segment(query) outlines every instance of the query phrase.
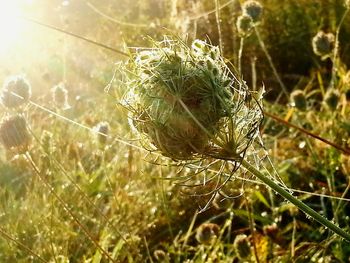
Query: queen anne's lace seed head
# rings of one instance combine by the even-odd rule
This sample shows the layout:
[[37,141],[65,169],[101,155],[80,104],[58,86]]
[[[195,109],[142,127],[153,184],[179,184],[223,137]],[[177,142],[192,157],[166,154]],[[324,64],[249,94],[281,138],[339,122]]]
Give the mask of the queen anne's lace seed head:
[[229,69],[220,55],[219,49],[201,40],[195,40],[190,47],[180,40],[167,39],[162,42],[154,42],[154,48],[139,52],[128,63],[126,72],[131,73],[125,77],[124,83],[129,91],[123,103],[129,111],[130,121],[135,129],[149,141],[152,148],[175,160],[186,160],[209,155],[218,155],[228,157],[241,155],[256,137],[258,133],[258,128],[262,118],[261,108],[257,101],[253,99],[244,83],[238,80]]
[[196,233],[196,239],[199,243],[207,245],[211,243],[218,237],[219,233],[219,227],[217,224],[209,223],[204,223],[198,227]]
[[243,14],[245,14],[251,17],[254,23],[258,23],[261,18],[262,13],[263,9],[262,5],[258,2],[254,0],[251,0],[244,2],[242,6]]
[[2,90],[1,99],[2,104],[6,107],[9,108],[15,108],[27,103],[29,100],[31,96],[31,87],[28,81],[22,76],[12,76],[6,80],[4,86]]
[[312,40],[312,44],[313,50],[315,54],[324,58],[328,57],[332,52],[334,48],[335,42],[335,38],[333,34],[331,33],[326,33],[322,31],[320,31],[314,36]]

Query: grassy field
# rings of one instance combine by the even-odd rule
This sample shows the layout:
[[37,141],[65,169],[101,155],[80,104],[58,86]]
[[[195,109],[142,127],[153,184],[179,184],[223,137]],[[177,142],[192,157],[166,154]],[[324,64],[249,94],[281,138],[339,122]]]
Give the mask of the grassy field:
[[[0,149],[0,263],[27,262],[71,263],[134,262],[310,262],[325,263],[350,262],[350,174],[350,0],[264,0],[256,1],[222,0],[76,0],[22,0],[10,1],[0,0],[0,80],[2,84],[1,96]],[[279,189],[283,189],[316,212],[316,216],[309,213],[280,195]],[[320,225],[317,214],[329,221]]]

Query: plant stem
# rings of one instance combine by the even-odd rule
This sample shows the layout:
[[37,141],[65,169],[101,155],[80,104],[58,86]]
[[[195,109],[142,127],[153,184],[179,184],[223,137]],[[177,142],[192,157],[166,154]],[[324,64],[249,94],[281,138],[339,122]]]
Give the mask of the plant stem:
[[240,42],[240,46],[238,56],[238,70],[240,75],[242,76],[242,72],[241,63],[243,51],[244,43],[244,37],[241,37]]
[[349,242],[350,242],[350,234],[346,232],[325,218],[318,213],[314,210],[299,200],[270,179],[246,161],[242,159],[242,164],[244,168],[245,168],[264,183],[278,193],[283,197],[296,206],[305,213],[335,233]]
[[254,27],[256,36],[257,36],[258,41],[269,63],[274,75],[278,82],[283,92],[287,98],[289,98],[289,94],[286,87],[282,81],[275,67],[271,57],[263,41],[257,28],[258,27]]

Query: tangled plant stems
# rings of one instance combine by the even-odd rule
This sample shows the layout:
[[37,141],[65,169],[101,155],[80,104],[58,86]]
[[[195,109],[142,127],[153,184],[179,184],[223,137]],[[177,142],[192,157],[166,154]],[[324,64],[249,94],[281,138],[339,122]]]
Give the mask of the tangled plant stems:
[[178,39],[166,39],[161,42],[154,42],[154,47],[150,49],[141,51],[133,55],[125,67],[125,76],[123,83],[129,91],[122,102],[129,112],[130,122],[134,130],[138,132],[146,149],[159,152],[163,155],[180,162],[212,159],[228,161],[234,163],[237,171],[241,166],[307,214],[345,239],[350,241],[350,235],[306,205],[281,187],[276,180],[265,175],[247,161],[248,155],[253,154],[252,146],[259,138],[259,127],[263,117],[263,113],[260,103],[262,98],[251,92],[242,80],[238,79],[226,65],[217,48],[199,40],[195,40],[191,46]]

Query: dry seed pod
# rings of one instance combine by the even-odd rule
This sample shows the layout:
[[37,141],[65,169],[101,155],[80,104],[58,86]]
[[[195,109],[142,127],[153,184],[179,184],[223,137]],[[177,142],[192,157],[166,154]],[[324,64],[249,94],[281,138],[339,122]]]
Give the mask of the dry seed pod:
[[99,143],[103,145],[106,144],[108,138],[110,127],[108,122],[100,122],[94,127],[94,131],[98,132],[97,133],[97,139]]
[[301,90],[295,90],[290,94],[292,105],[297,108],[297,109],[301,111],[305,111],[307,107],[307,101],[304,92]]
[[313,37],[312,42],[312,44],[313,50],[315,54],[322,57],[322,58],[326,58],[330,56],[334,48],[335,42],[335,38],[333,34],[331,33],[326,33],[322,31],[320,31]]
[[254,23],[258,22],[260,20],[262,13],[263,9],[262,5],[258,2],[253,0],[249,0],[249,1],[244,2],[242,6],[243,14],[245,14],[251,17]]
[[24,104],[28,102],[31,96],[31,87],[28,81],[22,76],[12,76],[6,80],[2,91],[1,100],[3,105],[8,108],[15,108]]
[[65,88],[63,84],[59,84],[55,86],[54,86],[52,90],[53,100],[56,106],[57,107],[61,109],[67,109],[70,107],[68,103],[68,92],[66,88]]
[[196,239],[199,243],[207,245],[212,243],[212,241],[216,239],[218,237],[219,233],[219,227],[217,224],[209,223],[204,223],[197,228],[196,235]]
[[336,110],[340,99],[340,95],[338,91],[332,88],[328,90],[325,95],[324,101],[327,106],[330,110],[334,111]]
[[236,236],[234,242],[234,247],[237,257],[241,260],[247,259],[251,254],[251,246],[250,242],[248,238],[245,234],[241,234]]
[[236,26],[239,34],[243,37],[247,36],[250,34],[251,30],[253,27],[253,22],[252,17],[246,14],[241,14],[237,19]]
[[15,116],[6,117],[1,121],[0,128],[0,138],[2,143],[7,150],[11,150],[15,149],[21,152],[26,150],[30,142],[30,136],[27,127],[26,121],[24,117],[20,115],[13,115]]

